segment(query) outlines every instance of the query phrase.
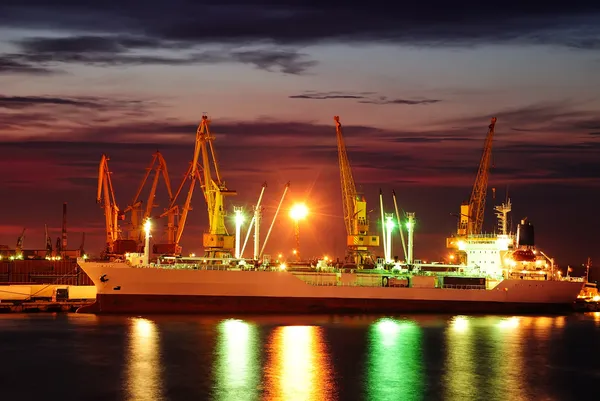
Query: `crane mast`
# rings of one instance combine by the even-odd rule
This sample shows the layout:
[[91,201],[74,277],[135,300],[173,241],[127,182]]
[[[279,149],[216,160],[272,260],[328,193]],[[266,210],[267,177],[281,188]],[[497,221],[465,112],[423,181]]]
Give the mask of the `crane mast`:
[[490,166],[491,162],[492,146],[497,118],[493,117],[489,126],[477,174],[469,202],[461,205],[461,211],[458,230],[458,235],[474,235],[481,234],[483,225]]
[[[207,206],[209,228],[203,235],[203,246],[205,250],[205,257],[212,258],[232,257],[232,253],[234,246],[234,236],[229,234],[225,225],[225,219],[224,196],[235,195],[236,191],[228,190],[224,182],[221,178],[213,144],[213,137],[210,132],[210,120],[204,115],[197,129],[194,152],[193,157],[187,172],[174,197],[169,207],[160,217],[170,213],[174,216],[179,213],[179,207],[175,204],[186,181],[190,179],[190,185],[185,202],[180,213],[178,225],[174,230],[173,251],[178,255],[181,251],[180,242],[188,214],[191,209],[191,201],[196,182],[200,183]],[[174,225],[171,218],[168,225]],[[212,173],[211,166],[214,171],[214,179]]]
[[336,125],[336,130],[340,176],[344,221],[347,233],[347,247],[348,249],[347,260],[361,267],[367,264],[373,264],[371,253],[368,247],[374,247],[379,246],[379,236],[369,234],[369,224],[366,201],[364,196],[358,194],[356,187],[347,153],[340,121],[339,116],[334,116],[334,120]]
[[[203,236],[203,245],[205,249],[205,257],[215,258],[224,257],[231,257],[232,251],[234,247],[234,236],[229,234],[225,225],[225,219],[226,213],[224,203],[224,196],[237,195],[236,191],[228,190],[225,183],[221,177],[215,151],[213,144],[214,136],[211,135],[210,128],[210,121],[207,116],[203,116],[197,131],[197,146],[199,146],[202,157],[202,164],[203,178],[202,187],[208,210],[209,224],[208,232],[205,232]],[[211,163],[214,170],[214,178],[211,171]]]
[[119,238],[120,234],[118,226],[118,221],[122,215],[116,203],[113,185],[111,179],[111,173],[108,167],[108,162],[109,158],[103,153],[99,166],[97,194],[97,203],[103,205],[106,227],[106,245],[105,254],[113,254],[115,250],[114,247],[115,243]]

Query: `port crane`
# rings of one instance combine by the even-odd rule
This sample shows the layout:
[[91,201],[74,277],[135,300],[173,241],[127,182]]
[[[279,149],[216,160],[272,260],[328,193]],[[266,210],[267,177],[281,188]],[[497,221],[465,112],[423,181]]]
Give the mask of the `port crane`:
[[111,173],[108,167],[109,158],[103,153],[99,166],[97,194],[97,203],[102,205],[104,210],[106,227],[106,247],[104,253],[106,255],[114,255],[116,250],[115,245],[120,238],[120,231],[118,225],[118,220],[124,220],[124,215],[120,210],[116,203],[113,185],[111,178]]
[[477,174],[469,202],[461,205],[459,224],[457,232],[458,236],[482,234],[482,231],[488,183],[491,160],[493,140],[497,118],[493,117],[489,126]]
[[[131,213],[130,222],[131,220],[131,227],[130,238],[138,242],[139,252],[143,246],[143,225],[146,220],[151,217],[152,209],[157,206],[154,202],[159,179],[161,175],[166,186],[169,198],[169,203],[172,203],[173,197],[167,165],[165,160],[160,152],[156,151],[153,155],[151,162],[146,169],[146,173],[143,178],[131,203],[122,213]],[[147,181],[153,170],[155,172],[144,210],[142,210],[143,201],[139,199]],[[171,220],[171,215],[176,211],[169,208],[167,214]],[[169,224],[168,229],[173,229]]]
[[370,265],[374,264],[370,248],[379,246],[379,236],[375,235],[369,234],[369,223],[366,200],[363,195],[357,192],[343,136],[342,127],[339,116],[334,116],[336,130],[340,175],[344,221],[347,233],[347,262],[356,264],[360,268],[366,265]]
[[[225,225],[224,197],[238,194],[233,190],[228,190],[225,183],[220,174],[213,143],[214,137],[210,131],[210,120],[204,114],[197,129],[193,158],[186,174],[170,206],[161,217],[167,213],[180,216],[174,235],[173,241],[174,247],[173,251],[177,254],[181,252],[180,241],[188,214],[191,209],[191,201],[196,182],[200,183],[207,206],[209,227],[203,235],[203,245],[206,258],[231,258],[234,247],[234,236],[229,234]],[[190,184],[185,202],[179,215],[179,210],[175,203],[185,183],[189,178]]]
[[486,198],[491,160],[493,139],[495,132],[495,126],[497,118],[493,117],[489,126],[483,149],[482,156],[479,165],[477,174],[470,198],[468,202],[463,202],[460,208],[459,221],[456,235],[447,238],[447,248],[454,251],[459,250],[458,256],[460,262],[465,262],[466,255],[461,250],[461,244],[466,238],[476,236],[482,234]]

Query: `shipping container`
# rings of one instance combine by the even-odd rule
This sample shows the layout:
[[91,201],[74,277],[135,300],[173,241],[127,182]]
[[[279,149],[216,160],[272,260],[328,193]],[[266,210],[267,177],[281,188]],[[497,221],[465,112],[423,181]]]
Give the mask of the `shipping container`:
[[75,259],[70,259],[58,261],[41,260],[18,260],[8,261],[4,260],[0,261],[0,284],[28,283],[45,284],[93,285],[93,283],[77,264]]

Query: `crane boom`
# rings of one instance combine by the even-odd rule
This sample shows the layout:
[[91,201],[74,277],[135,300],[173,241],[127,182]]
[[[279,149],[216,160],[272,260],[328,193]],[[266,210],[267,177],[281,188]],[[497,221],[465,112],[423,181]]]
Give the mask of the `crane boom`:
[[495,131],[495,126],[497,118],[493,117],[489,126],[477,174],[469,202],[461,206],[461,211],[458,235],[476,235],[482,233],[483,224],[487,191],[491,161],[493,139]]
[[[130,212],[131,214],[130,220],[131,224],[130,238],[138,241],[138,246],[143,247],[143,223],[147,218],[151,217],[152,210],[155,206],[154,201],[159,180],[161,173],[166,186],[169,198],[169,204],[173,201],[173,197],[167,165],[165,160],[161,153],[158,151],[153,154],[152,160],[146,169],[146,173],[140,183],[133,199],[129,206],[123,212],[123,214]],[[140,199],[141,194],[151,173],[154,169],[155,173],[146,203],[145,209],[142,214],[141,206],[143,202]],[[169,216],[169,220],[173,219],[171,215],[174,211],[164,214]],[[168,230],[172,228],[169,226]]]
[[347,259],[360,267],[366,264],[372,264],[371,254],[367,247],[372,247],[379,246],[379,236],[369,234],[369,224],[367,210],[366,200],[363,196],[358,194],[352,172],[343,136],[342,126],[340,122],[339,116],[334,116],[336,130],[342,199],[344,218],[347,234],[347,242],[348,252]]
[[106,229],[106,253],[111,254],[114,252],[114,244],[119,238],[118,220],[120,216],[120,211],[116,203],[113,185],[111,179],[111,173],[108,167],[108,162],[109,158],[103,153],[99,166],[97,194],[97,203],[102,204],[104,209]]

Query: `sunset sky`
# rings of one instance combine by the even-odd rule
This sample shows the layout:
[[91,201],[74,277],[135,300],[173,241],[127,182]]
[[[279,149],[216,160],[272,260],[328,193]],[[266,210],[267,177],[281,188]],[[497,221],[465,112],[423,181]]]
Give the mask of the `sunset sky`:
[[[333,115],[340,115],[357,186],[363,189],[370,204],[373,231],[379,231],[379,189],[384,190],[386,212],[393,212],[391,191],[395,189],[401,210],[417,213],[416,258],[439,259],[447,255],[444,238],[455,231],[459,204],[470,196],[490,118],[498,116],[484,227],[491,232],[497,226],[491,208],[509,196],[513,202],[512,228],[525,216],[535,225],[538,246],[561,263],[584,263],[588,255],[600,265],[600,213],[597,207],[600,196],[600,3],[596,1],[499,2],[414,2],[256,1],[219,1],[210,6],[201,1],[31,1],[3,0],[0,4],[0,243],[13,247],[22,229],[26,227],[25,248],[43,248],[44,223],[49,225],[54,239],[60,234],[62,202],[68,202],[69,249],[79,247],[82,232],[86,232],[86,251],[98,254],[105,240],[103,211],[96,203],[97,169],[102,153],[108,154],[120,209],[127,207],[156,149],[164,154],[174,186],[178,186],[192,157],[195,129],[204,111],[211,119],[219,165],[228,187],[239,191],[227,206],[240,205],[250,210],[266,180],[264,237],[286,182],[291,182],[288,203],[305,199],[312,213],[300,226],[303,255],[343,257],[345,240]],[[207,213],[201,191],[197,188],[182,243],[185,252],[201,252],[201,233],[206,227]],[[294,246],[292,221],[283,210],[266,250],[268,254],[289,253]],[[167,206],[162,182],[159,189],[157,213]],[[392,253],[402,256],[398,240]]]

